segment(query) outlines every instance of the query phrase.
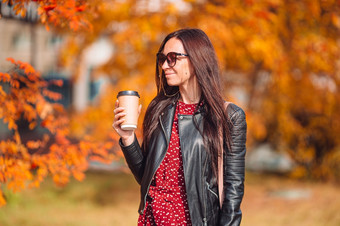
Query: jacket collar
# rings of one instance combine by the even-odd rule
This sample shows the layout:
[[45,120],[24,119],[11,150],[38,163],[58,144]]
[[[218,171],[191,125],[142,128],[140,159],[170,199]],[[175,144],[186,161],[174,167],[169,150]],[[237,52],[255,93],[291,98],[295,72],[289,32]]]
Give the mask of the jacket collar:
[[[159,118],[163,132],[164,132],[168,143],[169,143],[171,134],[173,121],[177,102],[173,101],[175,102],[172,103],[167,107],[165,109],[161,114],[159,117]],[[195,114],[195,115],[204,113],[204,102],[199,103],[199,107]]]

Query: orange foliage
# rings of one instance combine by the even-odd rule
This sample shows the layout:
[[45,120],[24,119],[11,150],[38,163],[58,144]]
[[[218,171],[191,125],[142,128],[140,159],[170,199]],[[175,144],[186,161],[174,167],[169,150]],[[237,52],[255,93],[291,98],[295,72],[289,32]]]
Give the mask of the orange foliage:
[[[251,147],[263,142],[268,142],[277,149],[288,152],[298,165],[292,176],[331,179],[339,180],[340,144],[339,135],[340,123],[340,110],[338,102],[340,98],[340,63],[339,41],[340,31],[340,1],[286,1],[282,0],[246,1],[219,1],[215,0],[201,1],[185,0],[181,6],[170,3],[161,2],[160,8],[153,9],[147,0],[142,2],[135,0],[122,1],[78,0],[63,1],[49,0],[36,0],[41,20],[45,25],[57,28],[69,28],[73,32],[60,58],[62,63],[73,67],[75,77],[78,72],[79,61],[85,48],[104,33],[115,47],[115,53],[106,64],[93,70],[93,77],[105,74],[113,81],[95,104],[82,113],[78,113],[68,117],[61,106],[53,103],[48,103],[42,95],[47,95],[50,99],[58,100],[61,96],[48,90],[46,82],[42,81],[39,74],[29,64],[8,59],[26,75],[20,77],[15,69],[9,73],[0,73],[0,81],[9,84],[10,92],[0,86],[0,117],[14,133],[13,139],[1,142],[0,170],[0,183],[6,183],[12,189],[21,190],[25,185],[36,186],[48,175],[52,175],[55,182],[62,185],[66,183],[71,175],[81,181],[89,159],[106,161],[120,156],[116,142],[118,137],[112,130],[111,126],[113,115],[114,101],[119,90],[134,89],[141,93],[142,112],[136,136],[141,137],[140,125],[147,106],[155,94],[154,77],[155,56],[161,41],[168,32],[184,27],[197,27],[203,29],[212,40],[219,59],[225,93],[231,100],[240,90],[246,98],[239,104],[246,110],[249,128],[248,145]],[[22,116],[29,122],[30,130],[39,124],[48,130],[49,134],[40,140],[28,141],[25,145],[21,141],[16,122]],[[30,0],[13,0],[14,8],[18,14],[25,14],[25,4]],[[39,154],[50,142],[54,143],[49,148],[48,154]],[[5,202],[0,193],[0,204]],[[35,150],[34,155],[27,150]],[[74,142],[70,137],[80,142]]]
[[[248,144],[250,148],[267,141],[278,151],[288,152],[298,165],[296,171],[303,172],[291,174],[318,179],[340,179],[333,169],[338,159],[329,156],[338,156],[340,149],[340,141],[338,137],[340,121],[340,110],[336,101],[340,99],[339,92],[340,50],[338,38],[340,34],[340,6],[339,1],[289,1],[277,0],[255,1],[195,1],[187,0],[188,8],[184,10],[171,3],[162,3],[159,9],[150,13],[146,7],[141,7],[137,1],[101,1],[98,6],[99,18],[92,22],[95,30],[90,34],[81,34],[71,39],[62,57],[65,63],[75,65],[84,48],[101,34],[105,33],[114,45],[116,54],[103,66],[94,70],[92,75],[107,74],[114,82],[114,87],[108,89],[101,99],[98,105],[88,109],[87,116],[92,115],[92,125],[101,128],[101,124],[109,125],[112,119],[107,117],[112,115],[113,103],[115,99],[114,94],[123,89],[135,89],[141,92],[143,112],[155,93],[154,76],[155,54],[162,38],[171,31],[184,27],[199,27],[209,35],[216,49],[220,64],[226,95],[233,100],[236,91],[241,91],[245,97],[241,105],[246,110],[249,129]],[[86,131],[76,126],[77,131]]]
[[[37,187],[50,174],[57,185],[64,185],[69,181],[70,175],[81,181],[84,177],[84,172],[88,166],[88,157],[96,157],[97,161],[109,162],[113,159],[110,153],[112,146],[111,141],[103,144],[93,141],[86,141],[86,139],[79,143],[72,140],[69,134],[69,121],[68,116],[61,105],[48,102],[46,98],[57,100],[61,98],[60,94],[48,90],[49,84],[63,84],[59,81],[54,81],[48,82],[44,81],[31,65],[8,58],[14,64],[14,68],[8,73],[0,73],[0,82],[9,85],[8,89],[1,88],[0,97],[0,117],[4,122],[8,124],[8,128],[13,131],[13,137],[9,139],[0,142],[0,181],[2,185],[6,185],[7,189],[15,191],[19,191],[28,187]],[[29,124],[29,129],[32,130],[39,125],[48,131],[40,140],[33,140],[23,141],[17,124],[20,119],[26,120]],[[1,190],[0,193],[0,206],[6,203]]]
[[[92,29],[92,25],[89,20],[93,14],[88,14],[85,10],[89,8],[95,9],[95,1],[73,0],[11,0],[11,3],[14,4],[13,10],[17,15],[26,16],[26,8],[28,4],[37,4],[38,8],[38,14],[40,17],[41,22],[45,24],[47,30],[49,30],[50,26],[63,28],[67,27],[73,31],[77,31],[83,29]],[[3,3],[9,2],[9,0],[4,0]]]
[[154,77],[155,54],[162,38],[171,31],[184,27],[198,27],[206,31],[214,44],[220,63],[226,94],[231,100],[240,89],[245,97],[241,105],[246,110],[249,129],[248,145],[252,147],[263,142],[269,142],[276,150],[288,152],[298,165],[296,171],[303,172],[291,174],[318,179],[340,179],[333,169],[338,158],[331,160],[330,156],[339,156],[340,141],[337,135],[340,131],[340,110],[336,100],[340,100],[339,85],[340,57],[338,36],[339,37],[340,6],[339,1],[285,1],[281,0],[251,1],[187,1],[189,7],[185,10],[170,3],[162,3],[159,9],[150,13],[146,8],[138,7],[137,1],[102,1],[100,5],[108,7],[98,7],[101,17],[92,22],[95,28],[92,34],[80,34],[72,39],[63,56],[66,62],[74,64],[74,59],[81,55],[84,48],[104,32],[112,41],[116,52],[106,65],[94,70],[93,74],[107,74],[115,83],[101,99],[99,107],[89,108],[87,114],[95,116],[100,121],[93,120],[93,125],[110,124],[112,119],[107,117],[112,111],[116,92],[125,89],[135,89],[141,92],[141,99],[144,109],[155,94]]

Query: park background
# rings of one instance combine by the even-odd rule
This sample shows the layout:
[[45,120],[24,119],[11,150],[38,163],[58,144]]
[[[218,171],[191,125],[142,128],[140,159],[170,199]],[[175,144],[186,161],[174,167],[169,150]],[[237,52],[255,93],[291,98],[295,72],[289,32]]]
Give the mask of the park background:
[[[294,1],[272,0],[235,0],[231,1],[211,0],[90,0],[86,1],[78,0],[61,1],[51,0],[5,0],[1,2],[0,37],[0,116],[1,120],[0,133],[0,225],[136,225],[139,196],[139,187],[126,167],[117,143],[118,138],[111,128],[114,104],[118,91],[128,89],[137,90],[141,94],[142,118],[148,104],[156,93],[154,82],[155,58],[160,42],[169,32],[186,27],[196,27],[205,31],[211,39],[219,59],[225,98],[236,103],[246,111],[248,125],[247,146],[247,168],[244,200],[242,204],[243,218],[242,225],[339,225],[340,192],[338,187],[340,180],[340,102],[340,2],[335,0],[312,0]],[[141,138],[141,130],[136,130],[137,136]]]

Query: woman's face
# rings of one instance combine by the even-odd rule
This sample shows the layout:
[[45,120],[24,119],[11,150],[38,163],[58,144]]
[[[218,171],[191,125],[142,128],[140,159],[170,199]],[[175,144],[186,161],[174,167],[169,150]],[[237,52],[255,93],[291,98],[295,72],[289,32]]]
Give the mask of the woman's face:
[[[187,56],[177,56],[175,66],[171,67],[168,64],[166,60],[165,61],[162,66],[167,82],[169,86],[178,86],[184,88],[190,86],[192,82],[194,82],[193,76],[194,78],[193,68],[189,59]],[[166,55],[170,52],[174,52],[183,54],[187,54],[184,49],[182,42],[179,39],[175,38],[170,38],[166,43],[163,50],[163,54]]]

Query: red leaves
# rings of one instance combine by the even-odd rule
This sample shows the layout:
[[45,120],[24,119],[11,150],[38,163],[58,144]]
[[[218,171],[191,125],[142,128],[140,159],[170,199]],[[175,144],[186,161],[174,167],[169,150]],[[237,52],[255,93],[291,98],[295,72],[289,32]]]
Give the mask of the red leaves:
[[83,12],[86,8],[88,6],[84,5],[79,5],[81,6],[77,6],[76,9],[77,12]]
[[46,5],[41,7],[47,12],[49,12],[49,11],[54,9],[58,6],[56,4],[52,4],[50,5]]

